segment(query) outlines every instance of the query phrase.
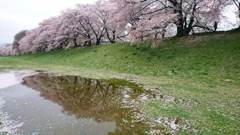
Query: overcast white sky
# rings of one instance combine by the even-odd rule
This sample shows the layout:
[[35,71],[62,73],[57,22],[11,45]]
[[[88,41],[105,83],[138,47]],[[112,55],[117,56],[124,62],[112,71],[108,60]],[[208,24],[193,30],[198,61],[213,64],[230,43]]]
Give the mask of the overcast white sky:
[[[12,43],[15,34],[22,30],[29,30],[34,28],[38,26],[38,23],[45,19],[47,19],[50,17],[59,15],[61,10],[63,10],[69,8],[74,8],[76,4],[83,3],[95,3],[93,2],[97,0],[0,0],[0,44],[7,43]],[[229,16],[233,16],[235,15],[231,15]]]
[[59,15],[62,9],[63,10],[69,8],[74,8],[76,4],[85,3],[95,3],[93,2],[97,0],[0,0],[0,44],[5,43],[12,43],[15,34],[22,30],[28,30],[37,27],[39,22],[50,17]]

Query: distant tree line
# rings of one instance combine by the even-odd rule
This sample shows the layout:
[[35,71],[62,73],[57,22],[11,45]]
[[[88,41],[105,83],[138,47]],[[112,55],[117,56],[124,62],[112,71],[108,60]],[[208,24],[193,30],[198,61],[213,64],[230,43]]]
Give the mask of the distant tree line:
[[[212,31],[216,30],[216,25],[213,26],[214,23],[224,18],[222,11],[227,5],[234,4],[240,9],[238,0],[99,0],[93,4],[78,4],[75,8],[62,11],[60,15],[44,20],[35,29],[21,31],[15,35],[13,45],[4,48],[0,48],[0,55],[17,55],[29,53],[35,53],[41,51],[48,51],[58,49],[65,49],[80,46],[87,46],[128,41],[135,43],[150,39],[156,41],[157,41],[165,36],[186,36],[192,33],[197,33],[207,31]],[[236,13],[240,15],[240,10]]]

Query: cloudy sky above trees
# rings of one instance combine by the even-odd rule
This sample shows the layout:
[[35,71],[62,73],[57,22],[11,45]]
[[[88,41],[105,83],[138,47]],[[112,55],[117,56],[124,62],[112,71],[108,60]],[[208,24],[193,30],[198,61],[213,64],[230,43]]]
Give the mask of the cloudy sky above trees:
[[45,19],[47,19],[50,17],[56,16],[60,14],[61,10],[63,10],[69,8],[74,8],[76,4],[85,3],[95,3],[93,2],[97,0],[0,0],[0,31],[1,29],[0,36],[0,44],[5,43],[11,43],[13,42],[13,38],[16,33],[22,30],[29,29],[31,29],[38,26],[38,23]]

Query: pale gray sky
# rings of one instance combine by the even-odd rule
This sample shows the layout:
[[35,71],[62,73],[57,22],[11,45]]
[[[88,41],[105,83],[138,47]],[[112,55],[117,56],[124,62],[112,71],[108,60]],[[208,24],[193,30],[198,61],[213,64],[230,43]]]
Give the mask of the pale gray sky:
[[63,10],[69,8],[74,8],[76,4],[85,3],[95,3],[93,2],[97,0],[0,0],[0,44],[5,43],[12,43],[13,41],[14,35],[18,32],[22,30],[28,30],[37,27],[39,22],[50,17],[59,15],[62,9]]
[[[62,9],[63,10],[69,8],[73,8],[76,4],[85,3],[95,3],[93,2],[97,0],[0,0],[0,44],[7,43],[12,43],[15,34],[22,30],[29,30],[34,28],[38,26],[38,23],[45,19],[47,19],[50,17],[59,15]],[[233,14],[232,12],[235,7],[231,7],[227,10],[230,11],[227,16],[233,19],[230,20],[234,22]],[[225,29],[230,26],[226,24],[222,24],[223,28]]]

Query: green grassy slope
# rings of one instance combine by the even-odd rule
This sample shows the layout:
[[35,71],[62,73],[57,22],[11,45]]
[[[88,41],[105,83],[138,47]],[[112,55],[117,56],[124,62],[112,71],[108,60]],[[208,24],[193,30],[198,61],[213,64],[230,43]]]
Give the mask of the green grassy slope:
[[1,58],[1,65],[4,65],[4,60],[8,66],[17,62],[32,62],[32,64],[41,65],[47,65],[51,66],[55,65],[62,66],[69,66],[75,68],[85,68],[105,70],[123,73],[128,73],[147,76],[167,76],[171,78],[185,79],[210,83],[214,84],[226,79],[237,80],[239,79],[237,75],[239,71],[240,43],[239,33],[234,33],[232,34],[223,34],[203,36],[191,37],[185,37],[180,39],[176,38],[166,39],[157,49],[153,49],[143,43],[141,46],[130,46],[129,43],[122,43],[111,45],[94,46],[82,49],[83,48],[77,48],[66,50],[59,50],[48,52],[43,52],[35,54],[26,55],[15,57],[9,57]]
[[[76,48],[65,50],[57,50],[49,52],[44,52],[19,56],[0,57],[0,70],[7,69],[33,69],[46,70],[66,74],[73,74],[97,78],[114,77],[130,79],[146,85],[148,88],[158,87],[162,87],[162,94],[172,96],[179,100],[192,101],[196,101],[196,104],[191,102],[190,105],[186,103],[172,105],[172,103],[166,103],[162,101],[155,101],[141,104],[143,112],[148,112],[145,114],[154,120],[161,115],[173,118],[178,117],[192,121],[191,128],[197,130],[199,134],[240,134],[240,113],[239,115],[240,104],[240,32],[227,32],[227,33],[209,34],[179,38],[169,38],[160,43],[157,49],[152,49],[147,43],[143,43],[139,46],[128,43],[121,43],[110,45],[95,46],[84,48]],[[165,104],[174,108],[163,109],[160,107]],[[182,133],[191,134],[194,132],[185,131]]]

